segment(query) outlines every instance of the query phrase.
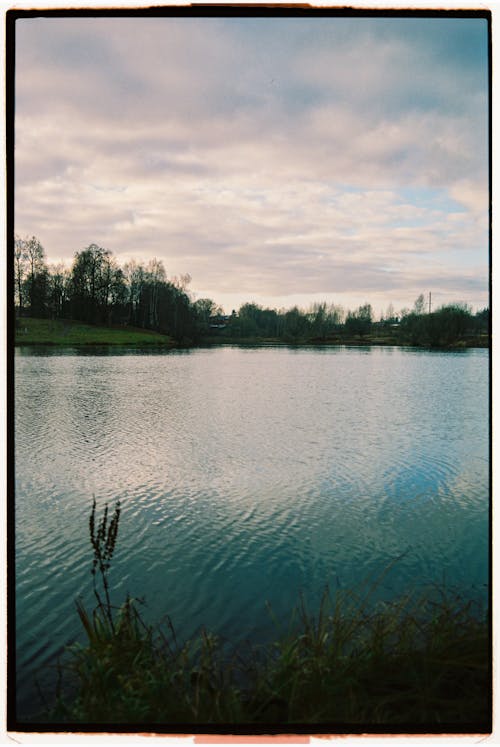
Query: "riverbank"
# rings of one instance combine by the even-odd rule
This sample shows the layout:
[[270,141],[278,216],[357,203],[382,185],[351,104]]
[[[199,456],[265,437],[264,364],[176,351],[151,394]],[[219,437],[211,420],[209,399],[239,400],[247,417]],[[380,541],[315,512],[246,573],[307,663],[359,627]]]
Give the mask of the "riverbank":
[[31,318],[20,318],[15,331],[15,346],[30,345],[54,345],[58,346],[93,345],[115,345],[140,346],[159,345],[173,347],[175,343],[171,337],[147,330],[132,327],[112,326],[106,327],[90,325],[70,320],[55,320]]
[[[22,317],[16,323],[14,346],[31,345],[76,346],[107,345],[141,346],[160,345],[176,348],[177,344],[172,337],[145,329],[126,326],[103,326],[91,325],[71,320],[56,320]],[[231,336],[220,332],[202,337],[194,346],[233,345],[259,346],[274,345],[291,346],[289,345],[322,347],[331,346],[413,346],[395,333],[379,331],[361,336],[350,336],[342,334],[325,338],[289,338],[249,336],[245,337]],[[457,350],[468,348],[490,348],[490,335],[483,334],[461,338],[448,345],[444,349]]]
[[434,585],[418,593],[409,591],[395,599],[375,602],[373,596],[398,557],[375,578],[365,580],[358,589],[325,590],[314,613],[307,608],[302,594],[288,621],[278,621],[267,606],[275,627],[274,641],[256,646],[249,642],[235,646],[202,628],[190,641],[179,638],[168,615],[162,624],[150,625],[142,617],[140,602],[127,596],[120,608],[112,604],[108,575],[117,540],[121,510],[119,500],[111,516],[107,505],[99,518],[94,497],[89,523],[90,540],[93,550],[92,585],[98,605],[90,612],[78,598],[75,609],[86,636],[86,643],[70,645],[60,671],[65,673],[66,683],[60,681],[57,705],[45,712],[47,722],[109,724],[162,724],[175,733],[177,725],[192,726],[207,724],[268,725],[275,728],[288,724],[328,725],[328,731],[386,726],[390,732],[411,725],[432,730],[488,733],[491,728],[491,645],[490,622],[487,606],[479,600],[464,599],[453,589]]
[[237,724],[240,729],[246,725],[279,727],[288,724],[328,725],[327,732],[356,731],[385,728],[389,731],[416,730],[487,733],[491,728],[491,687],[490,638],[487,617],[472,605],[444,592],[423,598],[409,596],[371,611],[362,604],[360,595],[351,592],[331,597],[326,593],[315,615],[309,612],[301,601],[290,620],[286,632],[281,631],[270,645],[235,649],[204,629],[191,641],[179,644],[172,624],[149,626],[142,620],[137,603],[128,599],[118,611],[105,604],[91,615],[78,603],[78,613],[87,635],[87,645],[73,647],[62,668],[73,688],[73,696],[60,697],[57,705],[45,718],[53,723],[163,724],[175,733],[176,725]]

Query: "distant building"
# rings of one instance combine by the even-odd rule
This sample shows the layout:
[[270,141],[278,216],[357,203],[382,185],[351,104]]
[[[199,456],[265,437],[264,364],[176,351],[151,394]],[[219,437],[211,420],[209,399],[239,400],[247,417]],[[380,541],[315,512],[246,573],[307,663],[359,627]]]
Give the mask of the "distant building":
[[209,329],[224,329],[227,325],[230,318],[228,315],[218,315],[216,316],[210,317],[209,322]]

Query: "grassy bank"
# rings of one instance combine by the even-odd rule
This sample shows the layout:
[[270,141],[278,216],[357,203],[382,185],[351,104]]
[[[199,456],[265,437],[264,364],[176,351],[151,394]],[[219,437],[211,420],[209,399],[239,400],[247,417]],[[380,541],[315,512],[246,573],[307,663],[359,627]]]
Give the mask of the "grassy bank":
[[234,724],[241,726],[270,726],[279,731],[285,725],[324,725],[324,731],[351,729],[358,731],[381,727],[396,731],[413,727],[437,730],[489,732],[491,725],[490,635],[487,614],[477,605],[434,587],[425,595],[408,594],[396,601],[374,604],[370,599],[384,575],[357,594],[340,589],[332,596],[326,590],[318,609],[311,613],[300,600],[285,630],[277,622],[275,639],[264,646],[234,646],[203,630],[193,640],[180,642],[169,619],[164,624],[153,626],[144,623],[138,602],[128,598],[119,609],[110,602],[108,573],[116,541],[120,508],[109,518],[107,509],[98,522],[94,503],[89,525],[94,556],[92,575],[97,606],[91,614],[77,601],[77,612],[86,634],[86,643],[72,646],[62,666],[66,690],[60,693],[56,707],[45,715],[49,723],[148,724],[164,725],[175,732],[175,725]]
[[30,318],[21,318],[16,326],[15,335],[15,345],[60,345],[64,346],[85,345],[173,345],[173,340],[168,336],[146,330],[129,327],[101,327],[68,320],[54,320]]
[[489,641],[487,620],[476,615],[472,606],[444,596],[439,600],[405,598],[369,613],[353,595],[324,596],[320,609],[313,615],[300,604],[291,619],[288,632],[277,635],[276,640],[266,646],[233,650],[212,634],[202,631],[196,639],[180,645],[171,626],[148,626],[142,621],[137,603],[129,599],[110,619],[102,608],[89,616],[80,604],[77,610],[87,633],[87,644],[73,648],[64,674],[75,690],[71,698],[61,698],[48,719],[58,722],[136,724],[326,724],[339,727],[415,725],[428,728],[489,731],[490,701]]

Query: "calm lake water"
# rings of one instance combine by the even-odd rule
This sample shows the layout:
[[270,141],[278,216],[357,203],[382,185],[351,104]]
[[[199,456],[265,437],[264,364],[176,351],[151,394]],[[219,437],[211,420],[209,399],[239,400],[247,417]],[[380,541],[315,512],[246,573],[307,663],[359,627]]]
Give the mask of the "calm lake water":
[[41,706],[33,684],[36,673],[50,696],[46,663],[53,661],[66,643],[83,638],[74,604],[77,595],[92,607],[92,550],[87,532],[93,494],[100,509],[120,498],[122,509],[117,547],[110,573],[113,600],[120,603],[127,593],[147,599],[146,616],[153,621],[169,614],[181,639],[204,625],[235,642],[266,640],[275,630],[265,603],[268,599],[278,619],[285,619],[301,592],[314,604],[326,584],[357,589],[404,552],[385,577],[376,594],[387,597],[443,580],[470,596],[487,595],[489,543],[489,351],[438,352],[395,348],[216,348],[171,352],[17,349],[15,362],[16,578],[16,621],[19,718],[26,717]]

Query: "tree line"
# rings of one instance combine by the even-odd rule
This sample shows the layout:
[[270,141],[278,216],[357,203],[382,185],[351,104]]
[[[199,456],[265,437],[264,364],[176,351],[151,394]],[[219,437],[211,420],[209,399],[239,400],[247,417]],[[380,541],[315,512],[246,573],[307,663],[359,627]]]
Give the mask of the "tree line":
[[489,310],[486,308],[474,314],[466,303],[457,303],[443,306],[433,312],[426,313],[424,297],[422,293],[415,301],[412,309],[403,309],[397,314],[391,303],[378,320],[374,319],[372,306],[367,303],[354,310],[345,312],[341,306],[324,303],[315,303],[307,310],[302,310],[297,307],[279,311],[262,307],[252,303],[243,304],[237,315],[229,316],[223,334],[239,338],[276,338],[291,342],[302,340],[317,342],[377,341],[434,347],[453,345],[458,341],[485,342],[479,338],[489,335]]
[[162,261],[154,259],[145,264],[133,260],[120,267],[111,252],[95,244],[75,253],[70,269],[61,264],[48,266],[43,246],[35,236],[28,239],[16,238],[14,249],[14,286],[16,310],[19,316],[72,319],[99,325],[129,325],[168,334],[180,342],[194,340],[197,335],[197,310],[186,290],[190,280],[189,274],[168,279]]
[[395,342],[431,346],[450,345],[460,339],[489,334],[489,309],[484,309],[474,314],[470,307],[462,303],[447,305],[427,314],[423,293],[416,300],[412,309],[403,309],[398,313],[389,305],[385,314],[375,321],[372,307],[368,302],[353,310],[345,310],[337,304],[314,303],[307,310],[295,306],[289,309],[266,308],[254,303],[245,303],[227,316],[212,298],[193,299],[187,288],[191,280],[189,274],[168,278],[163,262],[155,258],[145,264],[132,260],[120,266],[111,251],[94,244],[76,252],[70,269],[62,264],[48,265],[44,248],[36,237],[22,239],[16,236],[14,247],[14,291],[17,316],[77,320],[92,324],[130,326],[153,330],[170,336],[179,343],[196,343],[205,338],[256,339],[266,338],[290,342],[363,340],[371,336],[390,336]]

